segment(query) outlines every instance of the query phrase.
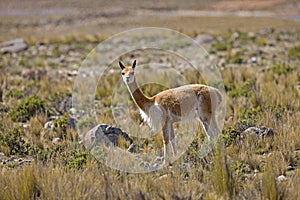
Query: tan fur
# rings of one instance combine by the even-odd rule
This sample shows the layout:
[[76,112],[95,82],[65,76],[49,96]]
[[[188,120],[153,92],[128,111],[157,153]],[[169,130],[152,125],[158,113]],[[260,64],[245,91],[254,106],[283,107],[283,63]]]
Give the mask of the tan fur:
[[175,139],[173,124],[175,122],[181,121],[186,118],[196,115],[200,119],[203,124],[206,134],[209,139],[220,132],[220,130],[216,121],[216,111],[222,100],[220,92],[215,88],[199,84],[192,84],[166,90],[159,93],[152,97],[145,96],[136,83],[134,75],[134,70],[136,62],[131,66],[126,67],[120,62],[120,66],[122,70],[123,79],[128,88],[131,95],[135,103],[141,111],[142,116],[151,128],[162,127],[164,147],[164,159],[168,154],[168,144],[171,142],[173,153],[176,154]]

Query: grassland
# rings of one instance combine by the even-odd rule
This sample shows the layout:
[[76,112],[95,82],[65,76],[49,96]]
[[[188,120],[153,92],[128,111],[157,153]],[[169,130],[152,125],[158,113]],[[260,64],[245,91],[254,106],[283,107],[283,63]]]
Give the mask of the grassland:
[[[199,17],[165,16],[162,20],[141,16],[127,23],[120,22],[121,18],[110,18],[114,23],[101,24],[98,34],[92,20],[85,29],[71,25],[58,26],[53,33],[40,31],[46,27],[32,24],[26,27],[22,21],[18,21],[18,17],[4,17],[1,21],[1,41],[15,37],[24,37],[29,46],[26,51],[1,55],[0,66],[0,199],[300,199],[300,100],[300,42],[299,22],[272,18]],[[167,27],[182,31],[197,40],[197,36],[201,33],[211,34],[213,41],[205,46],[213,62],[217,65],[223,79],[226,92],[226,119],[219,142],[215,149],[203,158],[199,154],[205,136],[201,127],[197,129],[196,136],[186,152],[170,166],[161,170],[140,174],[134,174],[112,169],[95,159],[80,142],[78,134],[68,123],[71,107],[70,103],[75,77],[72,70],[77,70],[88,53],[100,42],[112,33],[132,27],[137,27],[142,25]],[[120,79],[119,71],[113,71],[111,75],[101,82],[101,86],[97,89],[95,99],[99,123],[113,123],[111,111],[111,94],[115,85]],[[275,130],[275,136],[263,138],[243,137],[242,132],[250,126],[260,127],[264,126]],[[158,135],[149,140],[139,140],[141,152],[150,152],[163,145]],[[181,73],[190,82],[203,82],[201,75],[192,71],[187,70]],[[132,56],[142,63],[159,62],[159,56],[138,58],[139,52]],[[164,88],[153,85],[147,85],[142,88],[148,96]],[[134,105],[130,104],[131,116],[137,123],[141,120]],[[54,116],[58,116],[54,121],[52,130],[43,126]],[[167,65],[167,55],[161,54],[161,62]],[[4,28],[16,30],[8,35]],[[60,17],[51,19],[49,23],[59,21]],[[126,54],[123,58],[130,60],[132,55]],[[170,64],[176,69],[176,62]],[[33,16],[32,23],[38,19]],[[182,44],[176,48],[184,48]]]

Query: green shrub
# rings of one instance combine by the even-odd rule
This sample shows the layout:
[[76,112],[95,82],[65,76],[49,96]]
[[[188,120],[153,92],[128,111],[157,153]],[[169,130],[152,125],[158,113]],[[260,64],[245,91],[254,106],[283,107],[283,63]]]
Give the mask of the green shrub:
[[289,58],[294,59],[300,59],[300,45],[296,45],[298,46],[291,47],[288,52],[288,54]]
[[19,99],[23,98],[23,92],[20,90],[13,91],[11,90],[6,93],[5,94],[5,98],[15,98]]
[[262,107],[260,106],[258,106],[254,108],[249,108],[244,111],[243,115],[243,119],[246,120],[251,121],[255,123],[258,122],[259,118],[259,115],[262,111]]
[[21,133],[20,128],[15,128],[10,131],[6,133],[2,134],[0,134],[0,144],[3,151],[4,149],[4,153],[8,154],[9,155],[25,155],[27,154],[30,147],[30,145],[26,144],[25,140],[23,138]]
[[28,121],[31,117],[38,113],[45,113],[46,111],[46,106],[44,101],[37,97],[33,96],[32,96],[25,99],[19,104],[14,108],[10,110],[9,115],[12,119],[13,121],[20,122],[24,122]]
[[68,120],[67,116],[64,116],[58,119],[54,120],[53,124],[54,126],[54,131],[59,131],[66,132],[68,125]]
[[35,151],[32,151],[28,154],[34,156],[39,160],[45,162],[49,160],[51,160],[59,156],[61,153],[63,149],[63,147],[57,144],[50,148],[41,148],[35,147],[33,150]]
[[77,152],[74,150],[73,150],[69,152],[69,156],[66,160],[66,163],[65,168],[68,169],[83,169],[86,163],[87,163],[88,155],[89,157],[89,152],[84,151],[82,152]]
[[251,81],[246,81],[242,87],[237,89],[235,85],[225,85],[225,90],[229,93],[227,94],[231,97],[238,97],[242,96],[247,97],[251,96],[251,94],[253,90],[254,85],[254,81],[250,80]]
[[268,105],[264,105],[255,107],[251,107],[245,110],[243,113],[242,119],[246,121],[254,123],[258,122],[262,113],[269,113],[273,116],[275,117],[273,118],[278,120],[281,119],[283,114],[287,111],[286,107],[285,107],[281,105],[267,104]]
[[234,143],[234,142],[239,135],[245,130],[250,127],[255,126],[255,125],[253,122],[253,121],[246,119],[242,119],[240,120],[233,125],[235,126],[230,126],[225,130],[223,132],[220,138],[224,143],[227,147]]
[[213,44],[212,47],[218,51],[226,51],[227,49],[227,47],[226,42],[217,42]]
[[244,61],[242,58],[237,56],[238,57],[234,57],[233,59],[233,63],[236,64],[242,64]]
[[259,46],[261,47],[266,45],[267,43],[265,39],[261,37],[259,37],[255,39],[255,43]]
[[240,64],[244,63],[244,59],[242,57],[243,53],[244,55],[244,50],[242,50],[235,52],[235,53],[230,60],[230,62],[234,63],[235,64]]
[[27,58],[23,58],[21,59],[20,59],[18,64],[22,66],[27,66],[25,67],[29,66],[29,59]]
[[238,133],[235,127],[233,126],[231,126],[227,128],[223,133],[220,138],[223,142],[224,140],[224,142],[226,146],[230,146],[235,140],[238,134]]
[[230,165],[230,167],[233,172],[234,176],[241,180],[245,180],[247,177],[247,173],[248,175],[251,171],[250,166],[248,164],[238,161],[235,162]]
[[53,51],[53,56],[57,58],[59,58],[61,55],[61,53],[58,46],[57,45]]
[[284,74],[284,75],[294,70],[294,68],[288,65],[284,64],[280,65],[281,64],[277,64],[273,66],[272,69],[272,70],[274,73],[279,75]]

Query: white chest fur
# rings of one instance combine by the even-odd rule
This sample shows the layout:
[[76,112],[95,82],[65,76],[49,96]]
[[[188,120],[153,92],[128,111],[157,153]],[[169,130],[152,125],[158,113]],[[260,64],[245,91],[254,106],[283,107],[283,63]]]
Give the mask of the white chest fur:
[[164,114],[162,109],[161,106],[156,103],[155,104],[148,108],[146,113],[142,110],[140,108],[140,113],[143,120],[145,122],[149,125],[151,129],[155,132],[160,130],[164,122],[163,118],[164,118],[163,114]]

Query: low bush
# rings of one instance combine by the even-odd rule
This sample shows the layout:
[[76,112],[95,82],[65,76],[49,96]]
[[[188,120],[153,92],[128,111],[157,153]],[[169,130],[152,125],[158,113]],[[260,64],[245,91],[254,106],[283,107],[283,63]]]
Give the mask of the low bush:
[[294,70],[294,68],[288,65],[284,64],[277,64],[272,67],[272,71],[276,74],[280,75],[284,74],[285,75],[290,72]]
[[65,168],[68,169],[74,169],[72,168],[79,169],[83,169],[87,162],[88,156],[90,155],[89,152],[85,151],[81,152],[78,152],[74,150],[71,150],[66,160],[65,161]]
[[300,45],[296,45],[298,46],[291,47],[288,52],[288,54],[289,58],[294,59],[300,59]]
[[227,47],[226,42],[217,42],[213,44],[212,47],[218,51],[226,51],[227,49]]
[[23,92],[20,90],[13,91],[11,90],[6,93],[5,94],[5,98],[14,98],[19,99],[23,98]]
[[8,155],[26,155],[28,152],[30,148],[30,145],[26,143],[24,139],[23,138],[20,128],[15,128],[10,131],[6,133],[0,133],[0,147],[2,152]]
[[33,96],[32,96],[25,99],[19,104],[14,108],[9,111],[9,115],[12,119],[13,121],[18,122],[25,122],[29,120],[30,118],[38,113],[41,113],[45,114],[46,112],[46,105],[44,101],[37,97]]

